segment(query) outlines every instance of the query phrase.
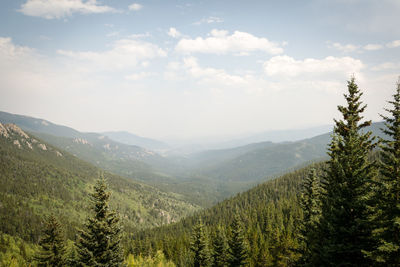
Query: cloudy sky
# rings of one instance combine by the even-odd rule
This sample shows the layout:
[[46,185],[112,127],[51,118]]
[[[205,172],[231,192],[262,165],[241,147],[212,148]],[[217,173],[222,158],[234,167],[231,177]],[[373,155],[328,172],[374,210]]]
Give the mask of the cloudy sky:
[[158,138],[197,138],[209,136],[238,135],[269,130],[299,128],[330,124],[334,118],[339,116],[335,106],[342,103],[347,81],[353,74],[364,93],[364,102],[368,104],[366,118],[378,120],[386,101],[393,94],[400,71],[400,0],[383,0],[237,1],[203,1],[145,0],[139,1],[107,0],[5,0],[0,2],[0,110],[42,118],[83,131],[125,130],[144,136]]

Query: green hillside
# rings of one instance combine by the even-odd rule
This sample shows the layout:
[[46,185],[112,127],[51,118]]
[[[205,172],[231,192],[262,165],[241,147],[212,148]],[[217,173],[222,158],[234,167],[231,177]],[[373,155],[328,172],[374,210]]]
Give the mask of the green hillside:
[[165,252],[167,256],[180,266],[187,266],[185,262],[189,254],[188,248],[192,230],[200,218],[207,228],[208,233],[212,237],[219,225],[229,226],[235,216],[239,216],[245,226],[245,234],[250,243],[250,256],[253,262],[259,261],[261,257],[272,266],[279,263],[283,266],[291,265],[283,259],[290,257],[291,261],[296,258],[294,249],[298,248],[298,239],[296,229],[296,223],[303,215],[298,200],[302,182],[312,168],[316,169],[317,173],[321,173],[324,167],[323,163],[314,164],[284,175],[274,180],[268,181],[224,201],[211,208],[199,212],[195,215],[184,218],[178,223],[146,231],[139,232],[131,237],[135,240],[131,245],[130,250],[136,254],[147,253],[161,249]]
[[[27,241],[36,242],[42,227],[41,222],[44,216],[53,213],[62,220],[69,238],[73,239],[76,232],[76,227],[80,226],[86,216],[88,203],[88,194],[92,189],[94,182],[102,171],[90,164],[80,160],[66,152],[46,143],[35,137],[28,135],[15,125],[0,125],[0,232],[20,237]],[[152,187],[105,172],[112,194],[111,205],[120,212],[125,230],[129,233],[135,229],[142,229],[174,222],[200,208],[184,200],[182,196],[174,193],[166,193]]]
[[[0,122],[4,124],[9,123],[14,123],[26,131],[30,132],[39,137],[48,143],[61,148],[80,158],[102,168],[113,171],[120,170],[119,174],[130,175],[140,171],[141,176],[145,173],[152,173],[152,166],[166,166],[165,159],[158,154],[147,149],[134,145],[128,145],[114,141],[103,134],[95,133],[84,133],[68,127],[52,123],[46,120],[20,115],[13,114],[4,112],[0,112]],[[153,172],[152,176],[157,176]]]
[[[230,149],[206,151],[192,155],[191,159],[194,163],[192,165],[192,172],[196,172],[200,175],[220,181],[228,181],[231,183],[239,182],[251,184],[251,182],[261,182],[268,178],[279,175],[299,166],[326,158],[326,149],[331,137],[331,132],[295,142],[274,143],[268,142],[257,143]],[[366,129],[372,132],[374,136],[383,136],[380,128],[384,127],[382,122],[376,122]]]
[[[133,145],[129,145],[117,142],[102,134],[94,133],[81,133],[71,128],[54,124],[45,120],[2,112],[0,112],[0,122],[20,122],[22,128],[32,132],[46,142],[69,152],[79,158],[91,163],[100,168],[122,176],[154,186],[163,191],[172,192],[184,196],[185,200],[203,207],[209,207],[214,204],[241,191],[246,190],[259,183],[305,165],[325,158],[327,145],[330,139],[329,133],[298,141],[277,143],[267,142],[255,143],[234,148],[204,151],[186,156],[164,157],[152,151]],[[376,135],[381,135],[382,122],[372,124],[369,129]]]

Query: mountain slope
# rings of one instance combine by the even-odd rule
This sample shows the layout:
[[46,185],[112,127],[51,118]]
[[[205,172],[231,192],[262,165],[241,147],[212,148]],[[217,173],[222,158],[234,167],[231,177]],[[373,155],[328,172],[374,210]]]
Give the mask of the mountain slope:
[[[26,240],[36,242],[42,228],[41,223],[43,216],[53,212],[63,221],[69,238],[73,239],[76,227],[80,226],[87,214],[89,202],[88,195],[95,181],[103,171],[87,163],[80,160],[66,152],[44,142],[37,138],[27,134],[18,127],[11,124],[6,125],[0,124],[0,231],[9,234],[19,236]],[[199,208],[185,201],[181,195],[162,192],[152,187],[132,181],[109,173],[105,173],[112,195],[111,205],[119,211],[126,231],[130,232],[134,229],[152,227],[176,221]]]
[[104,135],[96,133],[83,133],[68,127],[55,124],[45,120],[19,115],[4,112],[0,112],[0,123],[12,123],[16,124],[24,130],[30,132],[39,137],[48,143],[61,148],[82,159],[102,168],[113,172],[117,174],[143,181],[152,184],[156,184],[160,181],[174,181],[174,178],[164,173],[163,169],[170,169],[171,164],[167,159],[152,151],[135,145],[129,145],[120,143],[113,140]]
[[169,259],[173,260],[179,266],[191,266],[184,260],[190,257],[189,243],[193,227],[201,220],[207,227],[207,232],[211,237],[215,235],[216,229],[223,227],[223,231],[229,232],[229,227],[234,216],[239,216],[245,228],[244,232],[251,248],[249,252],[251,264],[265,260],[264,266],[291,266],[288,262],[280,264],[276,263],[286,258],[296,258],[295,250],[298,246],[298,238],[295,225],[301,217],[302,212],[299,206],[298,198],[303,179],[307,176],[311,168],[315,168],[319,176],[323,171],[324,163],[318,163],[300,169],[259,185],[222,202],[208,209],[200,211],[193,215],[185,218],[174,224],[153,229],[149,231],[145,230],[133,235],[132,249],[139,254],[146,254],[153,250],[156,244],[162,244],[157,247],[162,249]]
[[114,131],[110,132],[103,132],[102,134],[117,142],[129,145],[134,145],[153,150],[163,150],[168,148],[167,144],[160,141],[148,138],[143,137],[124,131]]
[[[267,142],[257,143],[235,148],[220,150],[207,151],[191,155],[188,160],[194,162],[191,166],[192,172],[221,181],[259,182],[264,180],[269,177],[275,176],[284,173],[289,170],[310,162],[320,160],[326,157],[326,149],[331,137],[331,133],[326,133],[315,137],[294,142],[273,143]],[[374,136],[383,136],[380,130],[383,126],[383,122],[378,122],[372,124],[367,130],[371,130]]]
[[46,120],[20,115],[12,114],[4,112],[0,112],[0,122],[4,124],[11,123],[16,124],[24,130],[32,133],[40,137],[47,142],[67,150],[73,154],[75,154],[79,157],[82,155],[86,155],[83,159],[87,160],[95,164],[97,160],[90,159],[94,154],[98,154],[102,155],[104,160],[120,160],[131,161],[131,163],[139,165],[152,164],[163,164],[164,158],[152,151],[135,145],[128,145],[114,141],[104,135],[96,133],[84,133],[68,127],[52,123]]
[[333,127],[332,125],[323,125],[319,126],[301,129],[273,130],[259,133],[240,138],[238,138],[217,144],[215,149],[223,149],[244,146],[248,144],[268,142],[278,143],[285,142],[293,142],[297,141],[311,138],[331,131]]

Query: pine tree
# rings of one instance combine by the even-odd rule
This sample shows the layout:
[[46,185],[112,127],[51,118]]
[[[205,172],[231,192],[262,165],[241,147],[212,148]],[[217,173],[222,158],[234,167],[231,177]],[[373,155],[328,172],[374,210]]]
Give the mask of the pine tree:
[[107,186],[104,178],[100,178],[97,182],[91,195],[93,216],[87,219],[87,221],[85,225],[86,231],[81,230],[79,233],[79,239],[77,244],[79,257],[79,261],[82,266],[121,266],[123,261],[120,243],[121,239],[120,233],[121,231],[118,214],[110,210],[108,202],[109,202],[110,194],[107,190]]
[[318,252],[311,265],[318,266],[371,266],[370,260],[364,255],[363,251],[369,251],[373,249],[372,228],[370,221],[371,210],[369,206],[371,182],[375,175],[374,165],[369,161],[368,156],[374,146],[371,132],[361,132],[364,128],[370,125],[371,121],[361,122],[363,113],[366,107],[360,100],[362,95],[353,77],[348,83],[348,94],[344,94],[348,105],[337,107],[343,116],[343,120],[336,121],[332,141],[330,146],[328,166],[323,184],[322,211],[319,227]]
[[393,105],[393,109],[384,109],[390,113],[390,117],[382,116],[385,122],[385,129],[381,130],[390,138],[386,140],[382,140],[383,145],[382,148],[383,151],[380,166],[381,177],[380,182],[380,188],[378,198],[378,207],[377,218],[378,222],[376,234],[379,244],[374,256],[375,260],[382,263],[386,266],[400,266],[400,79],[397,84],[397,88],[396,92],[393,96],[394,100],[388,102]]
[[39,243],[40,247],[40,250],[37,256],[35,257],[38,263],[38,266],[65,266],[65,252],[66,252],[63,234],[62,231],[61,226],[52,214],[48,219],[46,223],[46,227],[43,232],[44,236],[40,239]]
[[224,233],[222,226],[218,226],[216,230],[215,236],[214,236],[212,244],[213,250],[212,257],[213,255],[213,262],[212,266],[215,267],[223,267],[227,266],[228,254],[227,256],[228,250],[228,246],[225,234]]
[[211,264],[211,257],[209,247],[209,241],[202,222],[200,220],[197,225],[194,226],[191,239],[190,248],[193,254],[193,266],[196,267],[201,267],[210,266]]
[[316,248],[316,241],[318,237],[317,228],[321,214],[321,209],[320,196],[321,190],[319,180],[317,177],[316,172],[314,168],[312,168],[309,174],[305,179],[302,186],[303,190],[300,200],[300,205],[303,211],[303,219],[300,226],[300,238],[299,238],[302,243],[300,265],[307,265],[310,261],[310,259],[314,253]]
[[240,266],[244,266],[248,265],[248,248],[240,219],[237,213],[236,214],[231,225],[231,237],[229,241],[229,266],[235,267]]

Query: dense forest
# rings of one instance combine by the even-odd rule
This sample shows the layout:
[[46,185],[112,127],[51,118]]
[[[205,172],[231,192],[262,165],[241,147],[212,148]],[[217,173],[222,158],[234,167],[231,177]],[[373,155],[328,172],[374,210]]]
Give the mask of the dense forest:
[[376,140],[369,131],[363,130],[372,123],[361,119],[366,107],[361,101],[362,94],[353,78],[348,84],[347,105],[338,107],[343,116],[343,120],[335,120],[336,124],[328,150],[329,161],[312,165],[258,186],[248,191],[188,218],[182,219],[179,223],[135,234],[129,251],[134,254],[146,254],[161,250],[179,266],[363,266],[400,266],[400,241],[399,237],[400,199],[400,86],[398,82],[393,101],[388,102],[393,106],[386,110],[390,116],[383,116],[385,127],[383,131],[387,139]]
[[[109,174],[104,178],[99,170],[72,157],[67,161],[59,161],[56,154],[46,156],[49,151],[38,150],[25,153],[5,138],[1,139],[1,163],[0,264],[6,266],[30,265],[49,266],[276,266],[400,266],[400,81],[384,117],[384,138],[375,138],[370,131],[364,129],[372,123],[362,118],[366,108],[362,101],[362,94],[353,77],[347,84],[348,91],[345,95],[346,105],[337,107],[343,118],[335,120],[335,126],[328,149],[328,160],[307,166],[261,184],[247,191],[225,200],[212,207],[182,218],[184,212],[193,212],[198,208],[180,200],[178,196],[155,191],[140,184],[132,184],[123,178]],[[175,218],[166,223],[159,218],[160,210],[167,210]],[[145,215],[138,216],[136,212],[142,209],[148,214],[146,226],[142,224]],[[128,188],[138,188],[131,192]]]

